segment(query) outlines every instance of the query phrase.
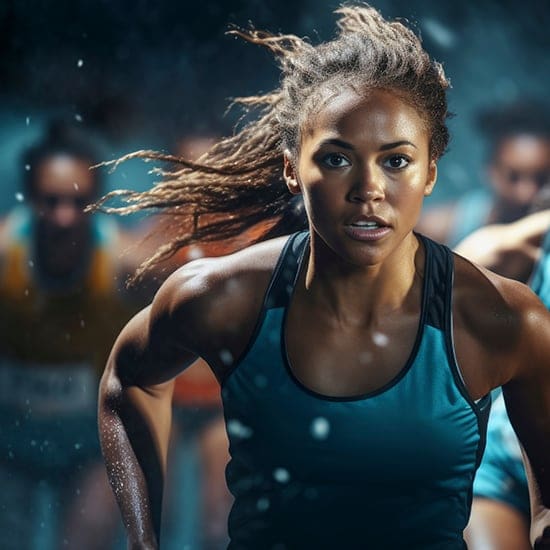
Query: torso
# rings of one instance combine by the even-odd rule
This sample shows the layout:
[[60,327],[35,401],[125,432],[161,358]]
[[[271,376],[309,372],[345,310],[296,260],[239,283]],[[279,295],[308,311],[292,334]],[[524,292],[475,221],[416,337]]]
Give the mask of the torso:
[[[226,375],[222,392],[233,460],[228,469],[228,483],[237,500],[230,519],[230,533],[237,547],[253,548],[276,543],[278,536],[290,548],[300,548],[306,538],[320,548],[330,547],[338,539],[352,548],[359,548],[367,536],[391,549],[399,547],[401,533],[408,533],[411,548],[462,548],[462,532],[468,515],[467,494],[483,445],[483,423],[480,411],[467,394],[450,350],[450,297],[435,282],[441,279],[436,273],[425,277],[423,269],[412,295],[406,322],[398,327],[408,333],[397,352],[391,352],[392,342],[398,342],[399,330],[390,319],[384,326],[386,340],[366,334],[347,334],[343,342],[337,339],[335,330],[314,330],[308,337],[303,316],[292,314],[300,279],[288,306],[274,298],[272,288],[250,343]],[[392,515],[411,518],[411,526],[400,525],[401,532],[388,533]],[[365,340],[378,344],[362,371],[357,353],[370,353],[361,343]],[[450,262],[444,269],[443,288],[450,288]],[[373,380],[375,360],[383,374]],[[435,515],[426,523],[418,510]],[[301,524],[288,524],[299,512]],[[298,340],[305,342],[303,354],[295,345]],[[284,282],[274,288],[288,288]]]
[[[417,271],[411,291],[402,307],[382,318],[380,324],[374,327],[363,326],[343,331],[341,326],[332,325],[314,310],[300,304],[303,272],[290,308],[285,337],[293,370],[304,383],[323,394],[345,396],[374,390],[382,386],[400,370],[411,352],[418,328],[423,271],[424,253],[420,246],[415,261]],[[453,331],[454,347],[466,387],[472,399],[477,400],[488,394],[490,390],[507,382],[512,375],[514,355],[509,351],[517,347],[518,337],[517,331],[518,313],[503,295],[500,278],[458,256],[454,256],[453,307]],[[199,323],[206,328],[204,340],[196,338],[198,345],[194,351],[206,359],[220,380],[224,378],[226,372],[245,351],[254,332],[268,285],[286,238],[281,238],[257,245],[237,254],[222,259],[222,264],[216,264],[215,283],[202,303]]]

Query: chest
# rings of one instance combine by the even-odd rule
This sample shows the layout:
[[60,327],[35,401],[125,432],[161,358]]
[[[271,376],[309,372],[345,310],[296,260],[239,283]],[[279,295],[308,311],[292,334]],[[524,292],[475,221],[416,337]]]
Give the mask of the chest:
[[283,331],[283,345],[287,354],[289,366],[296,377],[307,387],[320,394],[342,397],[366,394],[385,386],[405,368],[412,354],[419,335],[420,312],[399,312],[399,315],[387,316],[374,325],[351,328],[347,329],[321,322],[312,315],[306,315],[294,310],[290,310]]
[[354,399],[324,398],[311,392],[295,379],[278,350],[276,336],[261,338],[239,366],[230,376],[223,389],[224,405],[232,456],[251,467],[308,483],[328,479],[340,483],[386,483],[397,488],[404,483],[433,483],[474,467],[479,440],[479,427],[475,412],[457,387],[441,346],[440,335],[430,327],[425,333],[412,361],[389,386],[370,396]]

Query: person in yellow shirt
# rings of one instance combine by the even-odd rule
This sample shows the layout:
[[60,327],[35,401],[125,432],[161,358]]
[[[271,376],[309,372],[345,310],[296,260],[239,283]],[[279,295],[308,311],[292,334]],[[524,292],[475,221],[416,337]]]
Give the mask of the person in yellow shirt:
[[4,549],[31,549],[38,539],[41,549],[108,549],[119,519],[101,461],[96,425],[97,388],[99,376],[116,334],[135,310],[135,306],[123,290],[125,268],[118,256],[121,243],[121,233],[112,219],[84,213],[84,207],[101,193],[101,173],[88,168],[99,160],[90,140],[81,132],[58,123],[52,125],[47,135],[24,155],[24,203],[13,210],[2,223],[0,237],[0,410],[2,418],[0,425],[0,547]]

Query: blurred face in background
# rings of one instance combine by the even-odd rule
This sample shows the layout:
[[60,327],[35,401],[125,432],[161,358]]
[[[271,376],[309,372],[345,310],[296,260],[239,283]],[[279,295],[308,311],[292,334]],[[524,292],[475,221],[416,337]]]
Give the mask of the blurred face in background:
[[543,188],[550,183],[550,139],[526,134],[507,137],[502,140],[496,151],[489,169],[490,178],[498,200],[502,202],[513,217],[517,219],[527,213],[536,195]]
[[63,275],[79,268],[84,260],[88,257],[91,239],[90,215],[84,212],[84,208],[95,199],[96,185],[93,172],[89,170],[89,163],[84,160],[67,155],[59,154],[42,160],[36,168],[33,190],[32,205],[36,220],[35,246],[37,255],[42,267],[51,275]]

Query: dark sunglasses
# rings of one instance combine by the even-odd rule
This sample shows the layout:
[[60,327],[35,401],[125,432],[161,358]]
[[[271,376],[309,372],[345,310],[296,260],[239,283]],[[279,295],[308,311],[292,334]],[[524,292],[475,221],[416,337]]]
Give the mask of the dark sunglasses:
[[36,200],[48,209],[55,209],[60,205],[69,203],[77,209],[82,210],[93,201],[93,197],[88,195],[82,196],[74,196],[51,194],[43,194],[41,195],[37,195]]
[[507,169],[505,173],[506,179],[512,184],[516,184],[520,182],[528,180],[536,184],[540,189],[550,182],[550,170],[532,171],[523,171],[511,169]]

